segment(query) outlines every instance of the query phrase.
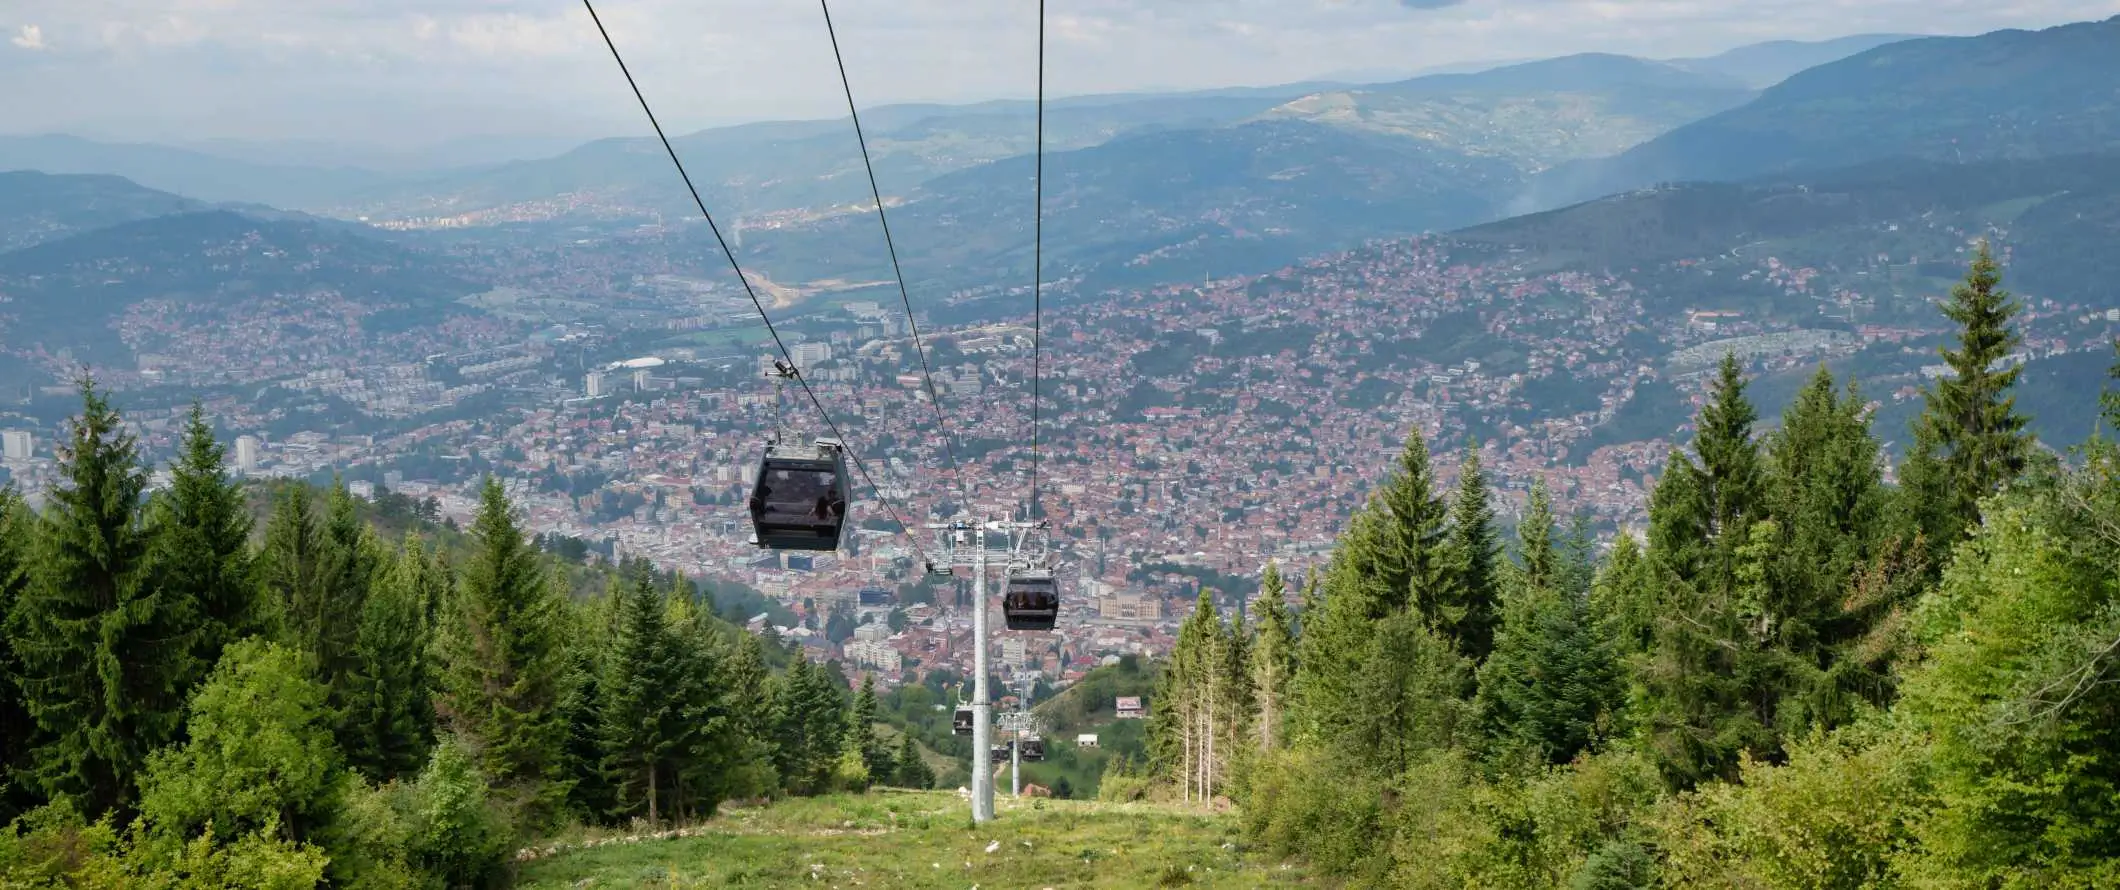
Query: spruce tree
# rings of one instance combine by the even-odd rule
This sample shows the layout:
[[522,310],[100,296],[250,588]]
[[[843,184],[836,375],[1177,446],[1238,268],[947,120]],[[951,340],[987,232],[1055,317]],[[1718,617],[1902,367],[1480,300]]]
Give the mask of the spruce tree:
[[322,526],[318,582],[320,586],[311,640],[320,678],[333,691],[332,702],[334,709],[342,709],[346,678],[357,666],[355,648],[376,565],[381,561],[381,552],[357,514],[353,498],[342,481],[336,478],[327,494]]
[[9,633],[20,661],[23,701],[36,729],[23,780],[50,800],[70,802],[82,813],[129,812],[136,798],[136,780],[148,754],[180,737],[186,678],[195,676],[194,605],[141,583],[148,540],[141,523],[141,498],[147,482],[133,438],[91,380],[81,381],[83,408],[58,452],[58,484],[52,487],[41,520],[30,575],[9,616]]
[[1550,764],[1566,764],[1610,732],[1624,697],[1623,676],[1609,643],[1583,601],[1551,588],[1528,587],[1513,591],[1494,653],[1479,671],[1479,711],[1481,727],[1491,754],[1505,755],[1522,750]]
[[365,605],[354,648],[354,668],[346,680],[340,738],[349,766],[376,782],[415,776],[426,763],[433,743],[433,704],[434,668],[431,661],[432,629],[428,624],[426,602],[434,568],[418,536],[409,534],[399,554],[379,579]]
[[186,679],[188,685],[197,681],[218,662],[223,649],[234,641],[268,631],[267,611],[260,607],[249,544],[253,523],[240,488],[224,471],[225,449],[216,441],[196,402],[190,411],[178,460],[171,468],[171,489],[154,499],[147,552],[147,576],[164,597],[192,603],[197,624],[194,666],[199,673]]
[[[1871,632],[1864,615],[1849,613],[1843,606],[1857,572],[1872,561],[1884,530],[1886,493],[1881,478],[1880,445],[1870,433],[1859,392],[1850,381],[1843,396],[1823,366],[1784,413],[1782,428],[1769,438],[1766,449],[1769,511],[1774,517],[1779,538],[1771,543],[1773,562],[1765,567],[1763,621],[1770,630],[1769,644],[1788,655],[1804,673],[1832,670],[1840,647]],[[1852,716],[1837,689],[1816,686],[1787,692],[1810,700],[1800,721],[1819,720],[1833,725]]]
[[1534,480],[1529,496],[1526,513],[1517,526],[1519,558],[1522,566],[1522,581],[1526,586],[1546,590],[1557,590],[1562,566],[1560,551],[1555,543],[1555,521],[1550,499],[1544,480]]
[[7,630],[7,617],[27,586],[35,520],[10,484],[0,485],[0,822],[8,822],[37,801],[14,781],[13,773],[25,765],[31,738],[31,719],[24,707],[20,689],[21,667]]
[[683,662],[678,642],[667,623],[665,595],[644,572],[634,571],[632,581],[622,584],[611,647],[605,656],[599,722],[606,770],[617,792],[618,816],[643,815],[652,823],[661,820],[669,789],[676,783],[673,760],[679,759],[685,732],[681,690]]
[[846,748],[860,758],[874,781],[880,782],[891,774],[893,766],[891,755],[877,738],[874,727],[878,710],[873,674],[864,673],[861,685],[854,698],[846,733]]
[[322,649],[327,634],[328,594],[324,581],[324,536],[316,516],[309,485],[296,483],[281,486],[267,522],[263,548],[256,559],[263,603],[283,638],[297,650],[313,655]]
[[1634,654],[1648,651],[1653,643],[1653,634],[1657,613],[1657,590],[1646,559],[1634,535],[1623,530],[1616,538],[1611,553],[1593,583],[1590,599],[1593,613],[1618,656],[1623,660]]
[[1568,531],[1561,544],[1559,581],[1557,586],[1560,592],[1579,601],[1587,600],[1595,580],[1597,568],[1597,542],[1589,515],[1578,512],[1571,517]]
[[1919,529],[1931,546],[1931,563],[1940,571],[1941,559],[1977,519],[1979,500],[2019,477],[2033,451],[2032,437],[2025,428],[2028,419],[2017,411],[2012,391],[2022,372],[2021,366],[1999,367],[2022,339],[2010,322],[2023,308],[2000,285],[2000,271],[1983,239],[1963,281],[1953,288],[1950,301],[1942,307],[1945,316],[1958,325],[1957,347],[1939,350],[1950,372],[1924,393],[1924,410],[1916,422],[1916,439],[1908,470],[1902,473],[1910,496],[1916,500],[1910,514],[1925,524]]
[[1724,356],[1709,402],[1699,413],[1695,446],[1699,464],[1677,453],[1651,496],[1649,571],[1656,593],[1653,653],[1637,661],[1641,695],[1633,715],[1649,735],[1649,746],[1669,782],[1684,788],[1704,779],[1733,776],[1739,750],[1774,751],[1777,743],[1761,721],[1761,704],[1753,695],[1770,684],[1757,675],[1759,642],[1747,622],[1746,585],[1740,574],[1741,551],[1756,543],[1751,526],[1765,514],[1763,469],[1751,426],[1757,414],[1744,394],[1745,383],[1733,356]]
[[1295,646],[1286,605],[1283,580],[1277,565],[1270,562],[1265,571],[1254,640],[1250,650],[1249,674],[1256,704],[1255,726],[1258,746],[1261,751],[1271,750],[1285,743],[1285,735],[1282,727],[1295,666],[1294,656]]
[[480,510],[471,530],[476,552],[464,567],[453,610],[441,635],[443,662],[437,709],[455,731],[479,741],[486,774],[498,785],[513,788],[534,822],[555,817],[568,789],[563,767],[567,728],[558,718],[566,666],[564,604],[514,519],[499,481],[489,477],[484,485]]
[[1375,636],[1362,650],[1355,691],[1360,705],[1346,716],[1346,731],[1331,741],[1353,762],[1367,767],[1379,780],[1401,776],[1422,753],[1450,746],[1457,741],[1465,715],[1462,692],[1471,686],[1471,666],[1450,644],[1434,635],[1414,613],[1399,613],[1380,622]]
[[1492,649],[1499,587],[1497,564],[1499,549],[1493,527],[1493,510],[1476,443],[1469,446],[1461,467],[1456,496],[1450,506],[1450,521],[1446,552],[1448,556],[1447,593],[1430,619],[1463,655],[1477,662],[1484,659]]
[[934,774],[920,755],[918,744],[910,732],[901,736],[894,764],[894,784],[901,787],[924,790],[930,788],[934,781]]
[[1377,586],[1387,613],[1413,607],[1425,615],[1439,614],[1439,598],[1443,595],[1444,563],[1442,547],[1445,537],[1446,506],[1436,494],[1427,445],[1417,429],[1409,433],[1395,473],[1379,493],[1376,505],[1382,512],[1375,566]]

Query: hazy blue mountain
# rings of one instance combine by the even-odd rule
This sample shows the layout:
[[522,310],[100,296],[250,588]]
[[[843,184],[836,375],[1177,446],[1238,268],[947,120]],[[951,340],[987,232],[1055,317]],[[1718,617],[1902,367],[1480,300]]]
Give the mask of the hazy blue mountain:
[[123,177],[145,186],[209,201],[240,201],[306,209],[325,208],[392,182],[388,175],[355,168],[272,165],[242,161],[161,145],[99,142],[66,135],[36,136],[0,136],[0,169],[24,169],[56,174],[109,174]]
[[1925,35],[1905,34],[1861,34],[1820,41],[1777,40],[1741,46],[1713,56],[1667,60],[1668,64],[1688,70],[1725,75],[1757,90],[1769,87],[1800,71],[1848,57],[1882,45],[1918,38]]
[[390,242],[358,235],[343,224],[295,219],[262,219],[223,208],[159,216],[110,226],[0,254],[0,290],[12,298],[5,308],[9,343],[101,348],[111,346],[107,324],[127,307],[149,298],[189,301],[241,300],[248,295],[330,289],[355,300],[369,299],[401,308],[370,319],[372,325],[402,327],[432,321],[449,302],[481,289],[446,262]]
[[0,172],[0,253],[92,230],[143,219],[203,209],[204,202],[140,186],[117,175],[54,175],[31,171]]
[[2120,32],[2120,17],[2035,31],[2007,30],[1974,37],[1919,38],[1885,45],[1793,75],[1744,105],[1679,128],[1610,159],[1555,170],[1532,189],[1532,202],[1549,207],[1663,181],[1740,179],[1782,171],[1827,169],[1898,156],[1956,161],[2060,155],[2120,148]]

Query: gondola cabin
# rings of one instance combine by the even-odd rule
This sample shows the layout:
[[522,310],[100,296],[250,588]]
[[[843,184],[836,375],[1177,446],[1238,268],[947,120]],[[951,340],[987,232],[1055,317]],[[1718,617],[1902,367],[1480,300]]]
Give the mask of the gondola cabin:
[[1027,761],[1042,761],[1045,757],[1045,750],[1042,738],[1030,737],[1021,741],[1021,757]]
[[849,486],[843,447],[836,439],[819,439],[812,445],[771,445],[766,450],[748,502],[754,526],[755,542],[760,547],[778,550],[838,551],[845,525]]
[[1011,630],[1047,631],[1055,627],[1059,601],[1056,581],[1048,571],[1014,573],[1008,580],[1003,601],[1006,627]]
[[958,707],[955,711],[953,718],[953,735],[972,735],[974,730],[974,710],[969,707]]
[[992,747],[991,759],[993,763],[1005,763],[1010,761],[1012,752],[1011,743],[997,744]]

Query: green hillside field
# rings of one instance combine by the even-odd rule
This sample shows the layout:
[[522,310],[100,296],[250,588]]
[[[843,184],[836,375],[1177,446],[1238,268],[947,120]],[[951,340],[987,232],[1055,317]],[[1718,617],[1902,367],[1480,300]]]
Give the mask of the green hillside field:
[[1330,886],[1298,865],[1246,854],[1236,817],[1146,803],[1122,804],[996,797],[996,821],[974,829],[964,799],[954,792],[879,792],[787,800],[760,807],[724,807],[720,815],[702,825],[649,836],[588,836],[523,851],[518,886],[524,888],[886,887],[891,888],[1088,888]]

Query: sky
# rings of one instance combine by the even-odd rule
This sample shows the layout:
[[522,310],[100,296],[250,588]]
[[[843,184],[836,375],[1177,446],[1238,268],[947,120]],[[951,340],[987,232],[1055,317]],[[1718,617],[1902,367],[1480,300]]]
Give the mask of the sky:
[[[411,149],[643,135],[645,123],[580,0],[0,0],[0,134],[64,132],[96,138],[198,144],[213,140],[303,140]],[[1048,96],[1283,83],[1321,77],[1402,73],[1468,61],[1537,58],[1592,50],[1664,58],[1697,56],[1770,39],[1820,39],[1866,32],[1973,34],[2001,28],[2035,28],[2120,15],[2120,0],[1747,0],[1052,0],[1046,11]],[[603,0],[596,9],[667,128],[679,132],[748,120],[835,117],[845,110],[820,6],[805,0]],[[1039,0],[839,0],[831,10],[860,105],[1029,97],[1034,90]]]

